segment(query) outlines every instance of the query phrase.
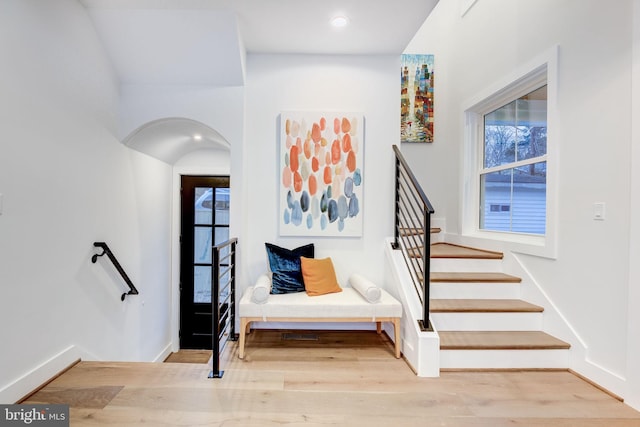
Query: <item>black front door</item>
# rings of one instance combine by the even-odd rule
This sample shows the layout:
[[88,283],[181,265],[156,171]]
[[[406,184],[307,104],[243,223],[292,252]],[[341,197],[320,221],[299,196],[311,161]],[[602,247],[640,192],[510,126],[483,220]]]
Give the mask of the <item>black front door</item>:
[[212,349],[212,312],[211,299],[212,247],[229,239],[229,176],[181,176],[181,228],[180,341],[180,349]]

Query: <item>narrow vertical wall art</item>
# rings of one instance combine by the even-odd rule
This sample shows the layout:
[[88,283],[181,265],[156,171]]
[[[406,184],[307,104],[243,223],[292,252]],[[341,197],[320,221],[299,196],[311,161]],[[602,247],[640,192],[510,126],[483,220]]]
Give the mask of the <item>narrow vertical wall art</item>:
[[279,231],[281,236],[336,236],[353,237],[362,235],[363,165],[364,155],[363,115],[358,113],[282,112],[280,118],[280,147],[279,151],[280,177]]
[[401,142],[416,142],[421,143],[434,141],[434,55],[412,55],[402,55],[401,60]]

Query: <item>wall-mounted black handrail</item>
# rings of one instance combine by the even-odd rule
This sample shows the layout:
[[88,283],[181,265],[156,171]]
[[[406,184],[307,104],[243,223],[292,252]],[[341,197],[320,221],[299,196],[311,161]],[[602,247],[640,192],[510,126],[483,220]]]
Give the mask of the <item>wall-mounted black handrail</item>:
[[126,283],[129,287],[129,291],[122,294],[121,297],[121,301],[124,301],[126,295],[138,295],[138,291],[108,246],[105,242],[94,242],[93,245],[102,249],[104,251],[99,254],[94,254],[91,259],[92,263],[96,263],[98,257],[100,257],[106,254],[113,264]]
[[222,378],[224,371],[220,371],[220,357],[228,341],[236,341],[238,337],[235,332],[236,270],[236,254],[237,238],[233,238],[212,247],[213,261],[211,283],[212,325],[212,370],[209,374],[208,378]]
[[429,320],[430,304],[430,246],[431,216],[434,212],[433,207],[397,146],[393,145],[396,160],[395,181],[395,215],[393,248],[402,250],[405,261],[410,271],[414,286],[422,304],[422,318],[419,323],[422,330],[433,330]]

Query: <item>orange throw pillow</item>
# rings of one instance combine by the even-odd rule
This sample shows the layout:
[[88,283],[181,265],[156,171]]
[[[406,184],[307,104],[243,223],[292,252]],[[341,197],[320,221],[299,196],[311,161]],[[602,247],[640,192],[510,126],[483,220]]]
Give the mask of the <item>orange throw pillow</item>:
[[317,296],[332,293],[343,292],[337,281],[335,271],[332,263],[331,258],[317,259],[300,257],[301,267],[306,293],[310,296]]

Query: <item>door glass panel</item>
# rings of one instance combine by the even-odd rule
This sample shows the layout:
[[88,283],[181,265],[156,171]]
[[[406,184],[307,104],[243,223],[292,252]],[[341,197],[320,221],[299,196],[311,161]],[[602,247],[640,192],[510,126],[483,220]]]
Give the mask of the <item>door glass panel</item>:
[[215,188],[215,223],[218,225],[229,225],[229,188]]
[[220,296],[220,300],[224,300],[229,295],[230,289],[231,273],[228,269],[219,279],[220,293],[219,298]]
[[229,238],[229,228],[227,227],[215,227],[215,245],[226,242]]
[[212,224],[213,193],[213,189],[208,187],[195,187],[195,224],[203,224],[208,225]]
[[194,263],[205,263],[211,264],[212,260],[212,246],[211,242],[212,238],[212,227],[194,227]]
[[211,303],[211,266],[194,266],[194,303]]

